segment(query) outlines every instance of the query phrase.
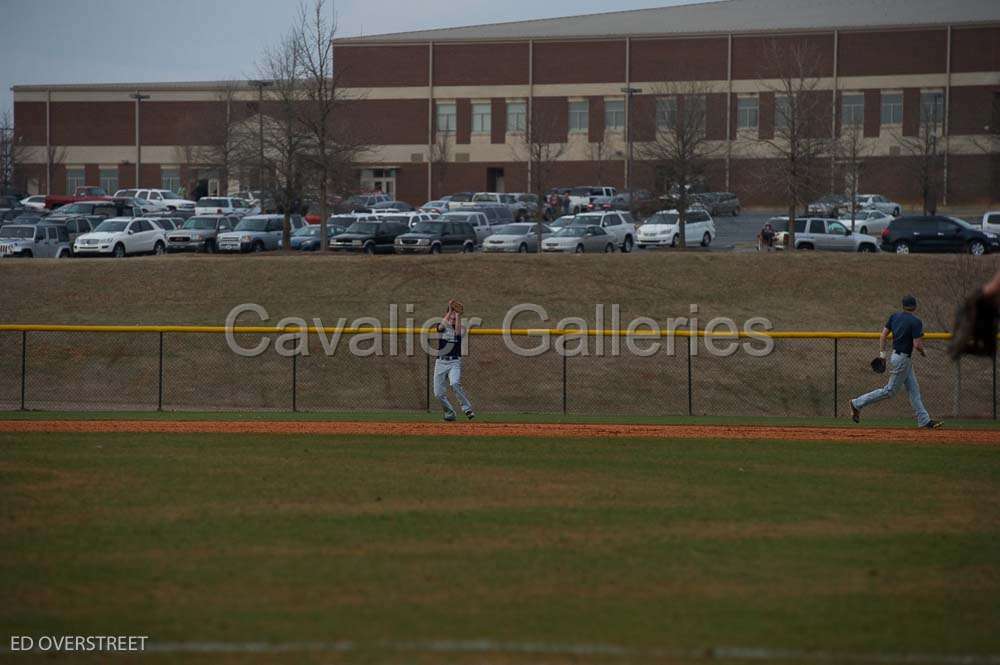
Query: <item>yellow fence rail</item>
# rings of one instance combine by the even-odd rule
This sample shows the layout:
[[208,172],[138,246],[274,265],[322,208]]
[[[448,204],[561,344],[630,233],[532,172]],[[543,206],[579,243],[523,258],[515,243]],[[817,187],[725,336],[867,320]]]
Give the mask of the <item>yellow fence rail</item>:
[[[473,327],[468,329],[468,335],[499,336],[536,336],[540,335],[606,337],[697,337],[701,338],[708,337],[730,339],[766,338],[777,339],[879,339],[880,332],[834,331],[756,331],[749,333],[741,330],[736,333],[681,329],[663,330],[592,329],[588,330],[549,328],[524,328],[510,329]],[[277,334],[300,333],[303,329],[298,326],[281,327],[271,326],[235,326],[228,329],[224,326],[168,325],[62,325],[32,324],[0,324],[0,332],[54,332],[169,333],[235,334]],[[416,335],[435,332],[429,328],[399,327],[325,327],[309,326],[304,329],[309,334],[340,335],[374,334]],[[925,334],[924,338],[930,340],[951,340],[951,333],[933,332]]]

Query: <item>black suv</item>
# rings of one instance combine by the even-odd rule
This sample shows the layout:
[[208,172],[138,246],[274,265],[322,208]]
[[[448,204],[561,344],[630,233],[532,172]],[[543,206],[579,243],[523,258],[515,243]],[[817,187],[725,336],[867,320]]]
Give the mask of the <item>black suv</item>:
[[477,236],[474,229],[470,223],[453,221],[432,221],[417,223],[410,232],[397,236],[395,240],[395,251],[400,254],[409,253],[425,253],[436,254],[449,251],[472,252],[475,248]]
[[933,216],[910,216],[900,217],[892,221],[882,234],[882,248],[886,251],[893,251],[899,254],[908,254],[912,252],[944,252],[961,253],[965,252],[975,255],[980,255],[998,249],[998,240],[994,234],[987,234],[961,219],[939,215]]
[[345,232],[330,239],[329,249],[336,251],[361,252],[366,254],[387,253],[392,253],[396,237],[409,231],[408,225],[400,222],[386,221],[359,221],[350,225]]

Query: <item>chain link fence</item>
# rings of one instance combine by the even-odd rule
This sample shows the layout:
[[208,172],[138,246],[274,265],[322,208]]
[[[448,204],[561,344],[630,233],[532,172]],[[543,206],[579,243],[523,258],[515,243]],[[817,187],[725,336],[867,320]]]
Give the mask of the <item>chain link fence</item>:
[[[308,334],[307,353],[287,357],[275,352],[276,332],[237,333],[232,337],[245,349],[267,340],[268,350],[252,358],[238,355],[218,332],[141,329],[97,331],[81,327],[70,330],[0,330],[0,409],[62,410],[313,411],[439,410],[432,392],[433,359],[414,337],[413,353],[406,353],[406,343],[382,344],[378,354],[371,343],[351,349],[349,334],[329,353],[316,335]],[[501,335],[472,334],[463,364],[462,384],[480,412],[642,416],[847,417],[849,399],[884,384],[888,375],[874,375],[867,366],[877,349],[876,340],[828,336],[775,338],[773,352],[760,358],[741,351],[724,358],[708,352],[703,338],[682,336],[634,340],[635,354],[624,338],[566,338],[566,347],[583,352],[569,357],[556,351],[560,342],[552,337],[550,348],[529,358],[512,352]],[[996,358],[964,358],[957,364],[948,359],[945,340],[926,341],[927,358],[915,357],[915,368],[926,406],[935,417],[997,418]],[[869,407],[865,417],[908,417],[911,413],[904,391],[896,398]],[[535,347],[539,340],[527,336],[515,338],[521,348]],[[655,340],[660,348],[647,353]]]

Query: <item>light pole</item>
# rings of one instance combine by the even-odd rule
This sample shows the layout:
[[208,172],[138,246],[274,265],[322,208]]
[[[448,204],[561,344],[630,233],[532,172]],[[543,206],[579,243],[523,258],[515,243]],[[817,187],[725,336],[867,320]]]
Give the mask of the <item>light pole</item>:
[[263,190],[264,147],[263,135],[264,131],[263,126],[263,89],[272,85],[273,82],[269,80],[250,80],[249,85],[258,89],[258,107],[259,133],[259,146],[258,179],[257,186]]
[[142,101],[150,98],[150,96],[141,94],[138,90],[129,97],[136,100],[135,115],[136,132],[135,136],[137,155],[136,163],[135,184],[136,188],[141,187],[140,176],[141,178],[141,164],[142,160],[141,151],[140,124],[140,107]]
[[632,99],[633,95],[642,93],[642,89],[634,87],[628,86],[621,88],[621,92],[626,94],[626,137],[627,149],[625,183],[625,188],[629,193],[629,204],[631,207],[632,201],[632,168],[633,152],[632,129]]

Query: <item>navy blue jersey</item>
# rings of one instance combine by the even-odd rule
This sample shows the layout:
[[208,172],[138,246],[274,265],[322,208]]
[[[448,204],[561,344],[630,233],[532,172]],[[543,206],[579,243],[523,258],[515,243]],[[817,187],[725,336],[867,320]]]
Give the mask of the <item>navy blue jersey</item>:
[[462,334],[456,334],[455,329],[448,325],[443,323],[439,325],[439,329],[442,333],[438,339],[438,357],[445,359],[459,359],[462,355]]
[[892,347],[894,352],[912,356],[914,339],[923,337],[923,328],[922,321],[910,312],[905,311],[892,314],[884,326],[893,333]]

